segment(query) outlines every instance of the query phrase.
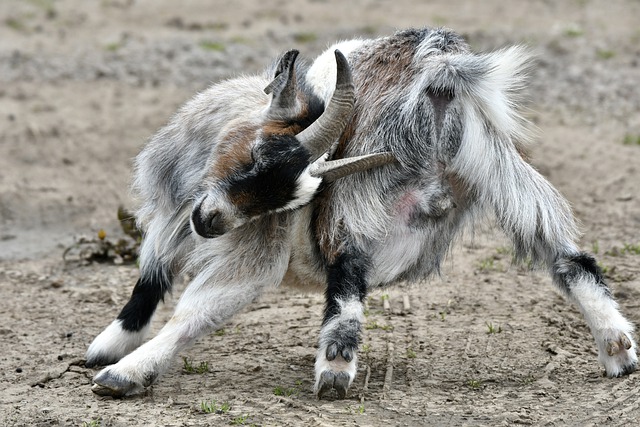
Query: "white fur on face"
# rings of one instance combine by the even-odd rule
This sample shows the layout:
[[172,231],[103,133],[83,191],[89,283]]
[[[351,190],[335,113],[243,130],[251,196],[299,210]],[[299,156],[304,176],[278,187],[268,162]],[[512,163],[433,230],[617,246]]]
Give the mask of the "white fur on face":
[[313,164],[308,166],[298,178],[296,183],[297,185],[293,200],[283,207],[276,211],[284,211],[297,209],[309,203],[313,198],[322,182],[322,178],[311,176],[310,171]]

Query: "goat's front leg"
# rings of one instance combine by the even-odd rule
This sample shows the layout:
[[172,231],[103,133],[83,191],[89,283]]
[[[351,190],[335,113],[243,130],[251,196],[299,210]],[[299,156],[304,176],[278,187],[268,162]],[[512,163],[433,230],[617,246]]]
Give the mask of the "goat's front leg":
[[167,370],[178,353],[188,347],[199,337],[220,327],[235,313],[258,297],[267,287],[277,285],[282,279],[286,266],[286,256],[278,260],[269,259],[264,267],[243,266],[250,270],[244,278],[239,264],[242,258],[212,266],[208,266],[194,278],[177,304],[174,315],[154,338],[123,358],[119,362],[104,369],[95,376],[92,389],[96,394],[120,397],[136,394],[141,392]]
[[319,344],[315,365],[315,394],[320,398],[335,389],[339,398],[343,399],[356,374],[357,368],[357,351],[360,331],[364,313],[363,301],[366,296],[366,283],[365,276],[367,268],[366,258],[356,253],[342,253],[329,268],[326,295],[326,304],[323,323],[320,333]]
[[[172,289],[174,266],[181,262],[181,255],[190,245],[188,222],[181,221],[180,211],[177,212],[167,216],[158,215],[149,225],[142,243],[140,257],[140,277],[135,286],[130,298],[115,320],[94,339],[86,353],[86,366],[90,368],[95,366],[115,363],[142,344],[147,334],[153,316],[160,301],[164,301],[164,295]],[[161,246],[160,241],[164,242]]]

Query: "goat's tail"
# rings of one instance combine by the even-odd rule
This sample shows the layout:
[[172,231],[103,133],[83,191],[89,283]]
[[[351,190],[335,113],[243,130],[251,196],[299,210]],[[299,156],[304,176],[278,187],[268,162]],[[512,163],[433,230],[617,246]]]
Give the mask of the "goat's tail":
[[519,107],[528,67],[531,63],[531,56],[522,47],[514,47],[484,55],[463,54],[449,56],[440,74],[443,83],[453,84],[453,92],[460,103],[463,131],[460,147],[452,163],[452,168],[469,186],[475,198],[484,206],[494,211],[500,225],[514,241],[518,258],[532,257],[532,261],[549,265],[559,257],[577,251],[575,241],[578,235],[578,230],[569,204],[548,181],[524,160],[521,154],[522,144],[531,141],[531,127],[520,114]]

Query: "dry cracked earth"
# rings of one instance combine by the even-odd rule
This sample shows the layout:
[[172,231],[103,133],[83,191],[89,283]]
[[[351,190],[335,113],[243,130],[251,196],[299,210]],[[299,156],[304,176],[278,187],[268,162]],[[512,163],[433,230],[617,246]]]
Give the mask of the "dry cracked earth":
[[[181,103],[216,80],[259,71],[283,51],[294,47],[311,59],[334,40],[385,35],[411,26],[447,26],[465,35],[476,50],[491,50],[513,44],[526,44],[538,54],[530,84],[530,117],[539,129],[538,143],[533,150],[533,163],[570,201],[583,227],[582,247],[596,254],[624,314],[640,325],[640,3],[636,0],[497,1],[321,0],[206,1],[132,0],[3,0],[0,4],[0,358],[0,426],[198,426],[236,425],[293,426],[484,425],[603,426],[634,425],[640,417],[640,372],[616,380],[603,377],[592,338],[578,310],[555,291],[547,274],[512,265],[509,245],[491,223],[459,242],[444,265],[442,276],[427,283],[408,284],[376,293],[369,298],[358,375],[345,400],[316,400],[311,392],[315,346],[322,310],[322,296],[277,288],[234,318],[224,329],[200,340],[177,361],[167,375],[140,396],[121,400],[99,398],[89,391],[94,370],[83,367],[83,355],[89,343],[120,311],[137,277],[136,266],[127,263],[63,261],[63,252],[84,236],[94,240],[101,229],[112,242],[124,237],[116,217],[117,206],[133,207],[128,191],[132,158]],[[177,289],[155,318],[154,331],[168,318],[181,289]]]

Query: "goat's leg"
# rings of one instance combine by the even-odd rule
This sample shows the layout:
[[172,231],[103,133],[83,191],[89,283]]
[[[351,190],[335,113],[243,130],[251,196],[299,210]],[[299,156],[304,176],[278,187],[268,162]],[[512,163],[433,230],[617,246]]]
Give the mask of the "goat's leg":
[[287,268],[290,250],[285,227],[270,227],[267,219],[249,224],[236,233],[229,233],[216,239],[202,241],[189,255],[189,264],[200,267],[178,302],[173,316],[155,337],[123,358],[119,362],[104,369],[95,376],[92,390],[98,394],[119,397],[138,393],[151,384],[168,369],[172,361],[178,353],[192,344],[199,336],[219,328],[232,316],[242,308],[257,298],[266,288],[276,286],[282,281]]
[[[578,232],[569,204],[545,178],[525,162],[513,143],[513,138],[525,133],[524,129],[518,130],[517,120],[505,120],[510,107],[506,104],[498,109],[487,104],[482,113],[475,104],[486,102],[480,99],[462,104],[464,125],[465,129],[459,150],[452,162],[451,170],[465,182],[479,205],[492,208],[502,229],[512,238],[519,258],[529,257],[537,264],[544,264],[551,270],[554,281],[579,307],[595,339],[599,352],[599,360],[604,365],[607,375],[613,377],[632,372],[637,364],[636,345],[632,338],[633,327],[619,311],[610,291],[594,259],[578,250],[576,243]],[[501,111],[501,115],[493,115],[492,111]],[[512,119],[517,118],[517,113],[513,113]],[[494,102],[501,98],[489,98]]]
[[172,281],[172,276],[168,268],[158,262],[153,268],[143,269],[130,298],[115,320],[93,340],[86,353],[86,367],[92,367],[98,365],[108,365],[116,362],[139,346],[147,335],[151,319],[159,302],[164,298],[165,293],[171,289]]
[[[140,256],[140,277],[135,286],[129,300],[114,321],[93,340],[86,353],[86,366],[106,365],[116,362],[142,344],[147,334],[151,320],[159,302],[164,300],[165,294],[171,290],[173,279],[173,267],[178,264],[182,254],[190,244],[188,222],[181,220],[180,211],[165,218],[160,216],[150,223],[141,247]],[[156,244],[160,241],[165,242],[161,245]]]
[[577,304],[593,334],[598,348],[599,360],[603,365],[608,376],[613,377],[629,374],[635,370],[637,365],[636,344],[633,339],[633,326],[621,314],[608,286],[604,281],[601,271],[594,258],[584,253],[561,256],[556,262],[553,267],[554,282]]
[[97,394],[118,397],[140,393],[167,370],[178,353],[188,347],[199,337],[220,327],[236,312],[259,296],[266,286],[277,284],[280,277],[267,277],[261,281],[248,279],[245,283],[227,284],[216,283],[208,269],[196,277],[188,287],[178,303],[173,316],[155,337],[123,358],[119,362],[104,369],[95,376],[92,390]]
[[[534,171],[523,166],[518,181],[514,178],[511,182],[515,191],[510,194],[504,192],[501,198],[494,197],[495,211],[502,227],[513,238],[518,257],[523,258],[529,255],[535,264],[545,264],[550,270],[556,284],[580,309],[595,339],[599,353],[599,361],[604,365],[607,376],[614,377],[632,372],[637,364],[636,345],[632,337],[633,327],[619,311],[610,291],[594,258],[579,251],[575,242],[575,223],[567,203],[548,182]],[[514,193],[519,197],[512,197]]]
[[357,351],[361,326],[364,311],[363,302],[366,295],[366,285],[365,276],[367,264],[364,257],[356,253],[342,253],[329,268],[326,295],[326,304],[323,324],[320,332],[319,347],[316,357],[315,368],[315,386],[314,390],[318,398],[335,389],[340,400],[345,397],[348,388],[354,380],[357,369]]
[[[493,205],[500,224],[513,239],[519,258],[530,256],[535,264],[545,264],[551,271],[555,283],[580,309],[596,341],[599,353],[599,361],[604,365],[607,376],[614,377],[632,372],[637,364],[636,345],[633,339],[633,327],[620,312],[594,258],[578,250],[576,243],[576,226],[568,203],[546,180],[518,157],[514,156],[510,162],[506,162],[513,170],[513,175],[496,179],[497,184],[492,187],[486,197]],[[504,167],[506,175],[510,168]]]

